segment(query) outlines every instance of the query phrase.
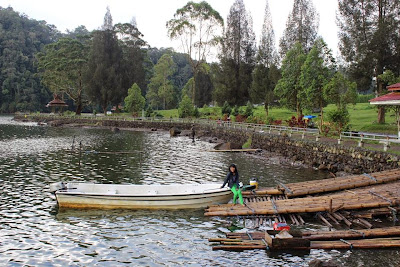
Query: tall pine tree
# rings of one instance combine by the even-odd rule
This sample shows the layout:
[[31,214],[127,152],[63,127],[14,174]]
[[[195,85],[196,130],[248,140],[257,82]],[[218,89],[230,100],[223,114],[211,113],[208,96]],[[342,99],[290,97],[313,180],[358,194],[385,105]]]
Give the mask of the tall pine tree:
[[307,52],[311,49],[317,36],[319,25],[319,15],[316,10],[311,0],[294,0],[293,6],[292,10],[289,15],[286,23],[286,27],[282,36],[280,40],[280,54],[282,58],[284,57],[288,50],[289,50],[298,42],[302,45],[303,49]]
[[264,105],[267,115],[269,106],[274,100],[274,95],[273,91],[280,77],[278,69],[276,65],[278,60],[275,44],[275,36],[272,23],[272,16],[269,7],[268,0],[266,0],[264,19],[261,35],[260,42],[257,53],[257,64],[252,74],[253,81],[250,90],[250,95],[252,102],[256,104],[264,102]]
[[252,80],[251,74],[254,68],[255,62],[255,56],[256,50],[255,37],[251,15],[246,11],[243,0],[236,0],[230,9],[227,20],[227,25],[224,36],[222,46],[222,53],[220,56],[221,63],[219,77],[219,87],[214,96],[219,104],[228,101],[230,105],[243,104],[249,100],[249,91]]
[[117,105],[122,102],[127,92],[122,90],[122,70],[121,66],[122,56],[122,49],[120,48],[116,33],[112,24],[112,18],[108,8],[104,19],[104,23],[101,30],[94,32],[93,35],[92,45],[89,58],[88,65],[87,79],[88,85],[88,94],[92,101],[99,104],[102,108],[105,115],[110,104]]

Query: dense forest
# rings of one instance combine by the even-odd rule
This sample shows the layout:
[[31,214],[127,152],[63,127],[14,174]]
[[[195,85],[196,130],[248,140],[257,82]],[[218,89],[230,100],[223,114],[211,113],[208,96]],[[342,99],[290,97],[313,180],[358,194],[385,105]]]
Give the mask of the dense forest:
[[[335,103],[339,113],[346,109],[346,104],[354,102],[357,92],[375,92],[382,95],[387,84],[398,82],[400,74],[400,3],[396,0],[377,1],[339,0],[337,19],[341,58],[335,59],[330,49],[318,33],[319,15],[311,0],[295,0],[277,49],[268,0],[259,8],[264,8],[264,19],[259,41],[253,29],[253,21],[242,0],[235,0],[225,21],[206,1],[197,3],[191,2],[177,10],[173,18],[166,22],[169,38],[179,40],[186,45],[179,49],[150,47],[134,22],[114,24],[110,10],[106,9],[103,24],[99,23],[99,29],[89,32],[83,25],[63,34],[45,21],[37,21],[15,11],[10,7],[0,9],[0,113],[46,111],[46,105],[56,94],[63,98],[76,113],[97,111],[105,112],[112,107],[125,107],[126,111],[137,114],[143,109],[155,110],[177,108],[181,105],[190,103],[194,108],[206,105],[228,105],[263,104],[267,112],[270,105],[281,105],[297,111],[299,116],[306,110],[320,110],[323,119],[322,108],[329,103]],[[210,62],[209,54],[212,49],[219,51],[217,62]],[[379,122],[384,122],[384,109],[380,108]]]

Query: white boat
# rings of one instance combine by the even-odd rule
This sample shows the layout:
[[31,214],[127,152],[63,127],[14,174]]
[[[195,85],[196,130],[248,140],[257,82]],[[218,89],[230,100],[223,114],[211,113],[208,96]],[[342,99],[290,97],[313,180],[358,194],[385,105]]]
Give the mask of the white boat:
[[215,204],[219,204],[228,203],[232,196],[230,188],[220,188],[220,184],[181,184],[159,185],[134,185],[112,184],[76,183],[66,183],[60,182],[50,185],[50,191],[55,193],[58,204],[60,208],[90,208],[113,209],[172,209],[203,208]]

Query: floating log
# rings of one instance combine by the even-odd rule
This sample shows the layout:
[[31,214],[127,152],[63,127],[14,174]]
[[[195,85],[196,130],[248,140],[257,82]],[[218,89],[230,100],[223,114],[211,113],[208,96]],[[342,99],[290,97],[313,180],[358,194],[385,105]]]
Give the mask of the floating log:
[[373,238],[375,239],[352,240],[347,240],[346,242],[342,241],[314,241],[310,242],[310,249],[366,249],[389,248],[400,248],[400,238]]
[[272,237],[279,231],[256,232],[250,233],[227,233],[225,238],[210,238],[209,242],[219,242],[222,246],[215,246],[212,250],[234,250],[239,251],[249,249],[269,249],[274,250],[297,249],[303,250],[306,249],[348,249],[387,248],[396,248],[400,247],[400,226],[394,226],[396,227],[378,228],[374,229],[356,230],[324,231],[305,231],[301,233],[300,231],[289,231],[294,237],[282,239]]
[[207,150],[207,152],[257,152],[262,150],[260,149],[225,149],[217,150],[219,149],[215,149],[213,150]]
[[314,194],[319,193],[331,192],[340,190],[349,189],[390,182],[400,180],[400,169],[391,170],[373,173],[374,174],[367,174],[348,176],[336,178],[326,179],[315,181],[311,181],[287,184],[283,185],[283,184],[278,185],[278,189],[283,192],[289,197],[294,197]]

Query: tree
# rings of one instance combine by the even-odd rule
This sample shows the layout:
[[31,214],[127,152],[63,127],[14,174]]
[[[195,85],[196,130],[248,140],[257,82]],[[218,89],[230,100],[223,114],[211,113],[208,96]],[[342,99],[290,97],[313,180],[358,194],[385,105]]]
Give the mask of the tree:
[[268,107],[274,100],[274,95],[273,91],[280,77],[279,72],[276,66],[277,62],[277,55],[275,47],[275,37],[272,22],[272,18],[267,0],[265,10],[264,21],[261,34],[260,43],[257,53],[257,64],[252,74],[252,84],[249,93],[253,103],[257,104],[263,102],[268,117]]
[[104,114],[106,114],[108,106],[112,104],[117,106],[123,99],[126,94],[122,89],[122,70],[121,66],[122,56],[122,50],[119,44],[116,33],[113,29],[111,29],[112,18],[110,18],[109,10],[108,8],[104,20],[105,22],[102,27],[105,30],[94,31],[88,64],[88,71],[86,77],[88,84],[88,94],[92,101],[98,104],[102,107]]
[[341,110],[346,108],[346,105],[350,103],[355,104],[357,99],[357,89],[356,91],[357,86],[355,82],[351,82],[340,72],[336,72],[332,79],[324,86],[324,92],[325,98],[337,105],[337,110]]
[[179,105],[178,113],[180,118],[183,118],[192,116],[194,113],[194,107],[190,99],[187,95],[184,95]]
[[168,103],[174,99],[174,94],[173,85],[170,78],[176,71],[176,66],[172,58],[171,54],[164,54],[157,63],[154,68],[154,74],[148,86],[149,90],[146,96],[150,104],[154,107],[158,107],[158,104],[162,104],[163,108],[166,109]]
[[319,130],[322,134],[323,118],[323,108],[328,104],[324,92],[324,87],[332,75],[335,69],[335,62],[331,54],[331,50],[327,46],[323,39],[319,38],[315,42],[304,63],[301,68],[300,84],[303,89],[302,94],[302,99],[304,99],[304,106],[310,109],[317,108],[320,110],[320,117]]
[[319,15],[315,9],[313,5],[312,0],[294,0],[293,6],[292,10],[289,15],[286,23],[286,27],[280,40],[280,54],[282,59],[290,49],[298,42],[302,45],[303,49],[307,52],[310,50],[317,36],[319,25]]
[[142,95],[140,87],[135,83],[136,84],[133,84],[131,88],[128,89],[128,93],[127,98],[126,96],[124,100],[125,104],[125,109],[130,112],[134,113],[138,113],[144,109],[145,103],[145,99]]
[[304,54],[302,46],[300,43],[296,43],[294,47],[288,51],[284,60],[283,61],[281,69],[282,73],[282,77],[275,88],[274,92],[280,99],[281,104],[282,104],[288,108],[296,110],[298,119],[302,114],[302,110],[304,107],[304,101],[301,97],[302,92],[304,88],[302,87],[300,82],[301,70],[303,64],[307,56]]
[[142,39],[143,37],[142,33],[138,30],[137,26],[130,23],[120,23],[115,25],[115,30],[119,40],[120,40],[120,47],[122,48],[123,60],[121,64],[122,73],[122,88],[129,88],[132,84],[137,83],[140,88],[142,88],[142,94],[145,94],[147,85],[146,80],[146,72],[144,68],[144,63],[146,52],[143,48],[147,47],[147,43]]
[[394,71],[389,70],[385,70],[382,74],[377,77],[382,81],[382,83],[386,86],[391,85],[400,82],[400,76],[398,77],[392,72]]
[[198,89],[194,92],[196,93],[195,99],[195,103],[194,103],[197,107],[206,105],[204,104],[209,104],[212,100],[212,92],[214,88],[213,82],[212,82],[210,73],[211,69],[209,65],[205,63],[203,63],[201,67],[197,73],[196,72],[195,87]]
[[[166,25],[168,29],[168,36],[172,39],[180,39],[184,53],[186,54],[192,68],[194,78],[201,64],[206,61],[212,47],[216,45],[219,38],[218,34],[223,25],[223,20],[219,13],[212,8],[208,3],[204,1],[197,3],[190,1],[183,7],[177,10],[173,19],[169,20]],[[192,100],[194,104],[194,97]]]
[[266,4],[265,9],[264,18],[261,35],[260,42],[257,55],[257,63],[263,65],[269,69],[272,65],[277,65],[278,57],[275,46],[275,36],[273,28],[272,20],[272,16],[269,7],[268,0],[266,0]]
[[54,26],[48,24],[44,21],[37,21],[15,11],[11,7],[5,8],[0,7],[0,113],[12,113],[18,111],[44,111],[46,103],[51,99],[51,92],[40,82],[40,78],[37,73],[36,59],[34,55],[42,50],[44,46],[58,39],[60,34]]
[[222,44],[222,52],[220,56],[221,66],[219,72],[219,77],[218,82],[219,90],[216,95],[218,97],[217,102],[222,103],[226,100],[232,105],[245,103],[249,98],[249,91],[252,81],[251,74],[254,68],[255,62],[255,55],[256,51],[255,36],[253,29],[252,19],[250,15],[246,10],[244,5],[243,0],[236,0],[232,6],[228,15],[227,24]]
[[76,114],[80,115],[84,105],[87,101],[85,94],[86,85],[84,81],[84,73],[86,70],[88,59],[88,46],[85,44],[75,39],[67,38],[61,38],[56,42],[45,46],[43,52],[37,54],[38,64],[38,68],[42,71],[41,76],[42,83],[49,88],[52,92],[57,93],[61,92],[67,94],[74,102],[76,106]]
[[[376,81],[376,85],[375,90],[377,95],[383,94],[384,90],[383,82],[378,76],[383,73],[385,69],[396,70],[396,75],[400,75],[400,33],[398,30],[400,27],[400,2],[397,0],[339,0],[339,12],[337,20],[339,28],[340,50],[346,61],[350,63],[349,68],[350,75],[357,83],[359,90],[367,90],[371,88],[373,77]],[[385,119],[385,108],[382,106],[378,108],[378,123],[384,123]]]

